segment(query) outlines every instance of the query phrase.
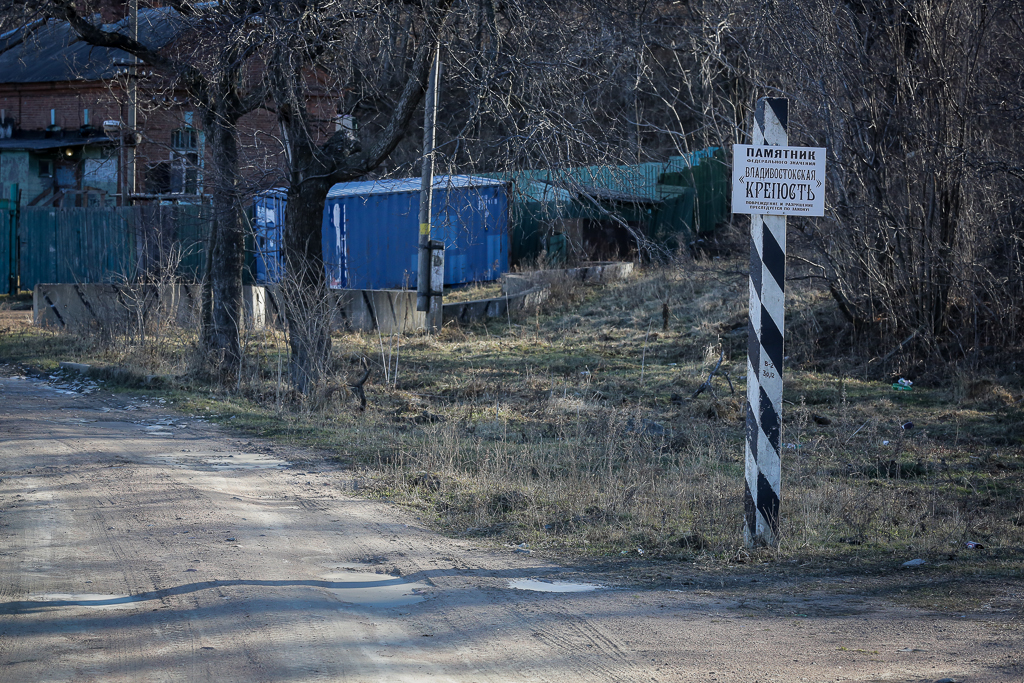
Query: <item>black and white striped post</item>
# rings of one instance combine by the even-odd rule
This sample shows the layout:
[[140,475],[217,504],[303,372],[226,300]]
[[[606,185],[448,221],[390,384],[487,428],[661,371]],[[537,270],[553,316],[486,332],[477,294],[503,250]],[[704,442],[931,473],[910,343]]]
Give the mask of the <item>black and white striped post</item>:
[[[777,544],[779,539],[779,517],[781,493],[781,466],[780,447],[782,416],[786,229],[786,215],[752,214],[749,289],[749,310],[744,510],[745,514],[744,536],[747,547]],[[757,101],[752,146],[788,146],[788,100],[781,98],[762,98]]]

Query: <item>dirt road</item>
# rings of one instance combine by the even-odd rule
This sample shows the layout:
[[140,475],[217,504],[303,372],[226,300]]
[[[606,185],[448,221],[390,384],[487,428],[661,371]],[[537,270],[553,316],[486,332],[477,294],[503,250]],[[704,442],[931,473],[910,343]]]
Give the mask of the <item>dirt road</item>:
[[[913,610],[854,594],[840,579],[722,590],[687,579],[687,566],[669,568],[674,578],[654,590],[625,587],[610,577],[588,577],[603,587],[584,592],[553,592],[584,576],[579,567],[561,567],[511,548],[501,551],[432,534],[406,511],[350,496],[351,475],[331,469],[309,454],[239,438],[220,428],[122,394],[61,392],[38,379],[0,378],[0,681],[454,681],[458,682],[593,681],[1023,681],[1021,626],[1009,616],[940,614]],[[539,591],[511,587],[528,578]]]

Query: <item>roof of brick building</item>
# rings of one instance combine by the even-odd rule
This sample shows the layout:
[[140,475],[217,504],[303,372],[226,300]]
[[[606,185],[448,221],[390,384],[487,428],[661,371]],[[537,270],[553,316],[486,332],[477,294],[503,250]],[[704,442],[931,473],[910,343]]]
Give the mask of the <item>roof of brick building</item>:
[[[125,51],[93,46],[80,40],[67,22],[54,19],[34,21],[0,36],[0,83],[38,83],[80,81],[102,81],[111,79],[123,72],[132,59]],[[146,45],[165,46],[181,27],[181,16],[171,8],[140,8],[138,12],[139,41]],[[128,18],[113,24],[103,25],[104,30],[128,33]]]

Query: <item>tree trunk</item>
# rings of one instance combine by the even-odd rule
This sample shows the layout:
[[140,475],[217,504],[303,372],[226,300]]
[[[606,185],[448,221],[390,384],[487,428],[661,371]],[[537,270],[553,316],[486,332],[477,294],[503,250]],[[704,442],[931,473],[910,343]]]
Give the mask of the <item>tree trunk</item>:
[[212,256],[208,275],[213,299],[211,320],[212,328],[206,337],[209,341],[209,350],[221,357],[215,359],[222,372],[237,371],[241,362],[240,327],[242,308],[242,292],[241,277],[244,255],[244,236],[242,208],[238,192],[238,152],[235,131],[232,123],[226,123],[222,112],[213,110],[208,112],[204,122],[213,166],[213,193]]
[[[212,40],[206,49],[188,42],[171,57],[157,47],[138,42],[138,38],[107,30],[79,14],[74,2],[57,0],[53,6],[83,41],[95,46],[126,51],[154,67],[176,87],[184,87],[202,112],[212,166],[213,219],[210,230],[207,281],[204,285],[202,316],[202,337],[204,348],[214,356],[213,360],[223,372],[238,370],[242,358],[239,333],[242,310],[242,288],[241,279],[244,254],[244,218],[239,194],[239,155],[236,123],[244,114],[262,105],[267,92],[259,85],[245,94],[247,65],[258,43],[246,43],[224,33],[225,41]],[[251,22],[250,9],[239,15],[233,10],[220,15],[221,27],[236,21]],[[195,53],[187,54],[191,47],[197,48]]]
[[200,319],[201,345],[203,349],[211,349],[213,345],[213,291],[211,282],[213,257],[217,237],[215,221],[209,219],[209,237],[206,247],[204,275],[201,288],[201,315]]
[[[400,96],[375,144],[366,154],[354,130],[337,130],[322,144],[317,144],[314,119],[306,108],[307,100],[305,73],[307,56],[289,47],[271,58],[271,78],[289,165],[289,183],[284,242],[286,277],[282,283],[292,354],[291,372],[295,388],[304,395],[322,381],[329,368],[331,345],[330,335],[332,314],[322,248],[323,213],[327,194],[332,184],[355,179],[378,167],[391,153],[403,138],[417,106],[423,96],[432,53],[433,41],[423,40],[418,48]],[[451,0],[431,0],[426,7],[426,17],[434,29],[443,25]]]
[[322,226],[324,206],[329,183],[320,177],[290,183],[284,243],[286,263],[286,278],[282,284],[289,328],[289,341],[292,353],[291,373],[296,389],[305,395],[323,380],[328,369],[331,347],[330,329],[332,312],[324,265],[322,242]]

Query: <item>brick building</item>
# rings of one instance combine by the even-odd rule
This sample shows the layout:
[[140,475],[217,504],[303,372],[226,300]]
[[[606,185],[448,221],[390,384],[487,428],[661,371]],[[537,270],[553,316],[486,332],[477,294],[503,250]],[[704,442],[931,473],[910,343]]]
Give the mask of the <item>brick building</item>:
[[[205,142],[199,118],[183,93],[169,88],[144,66],[134,67],[127,52],[91,46],[79,40],[67,23],[51,19],[37,21],[0,36],[0,188],[18,182],[24,206],[114,206],[147,200],[198,201],[204,192]],[[242,166],[256,189],[279,183],[280,148],[266,131],[276,131],[276,122],[270,113],[259,109],[240,123]],[[145,44],[166,47],[175,39],[179,17],[172,8],[158,7],[138,10],[139,39]],[[132,112],[127,83],[133,69],[138,69],[138,95],[135,99],[136,128],[130,131]],[[116,30],[128,24],[123,18],[104,28]],[[107,14],[120,8],[107,6]]]

